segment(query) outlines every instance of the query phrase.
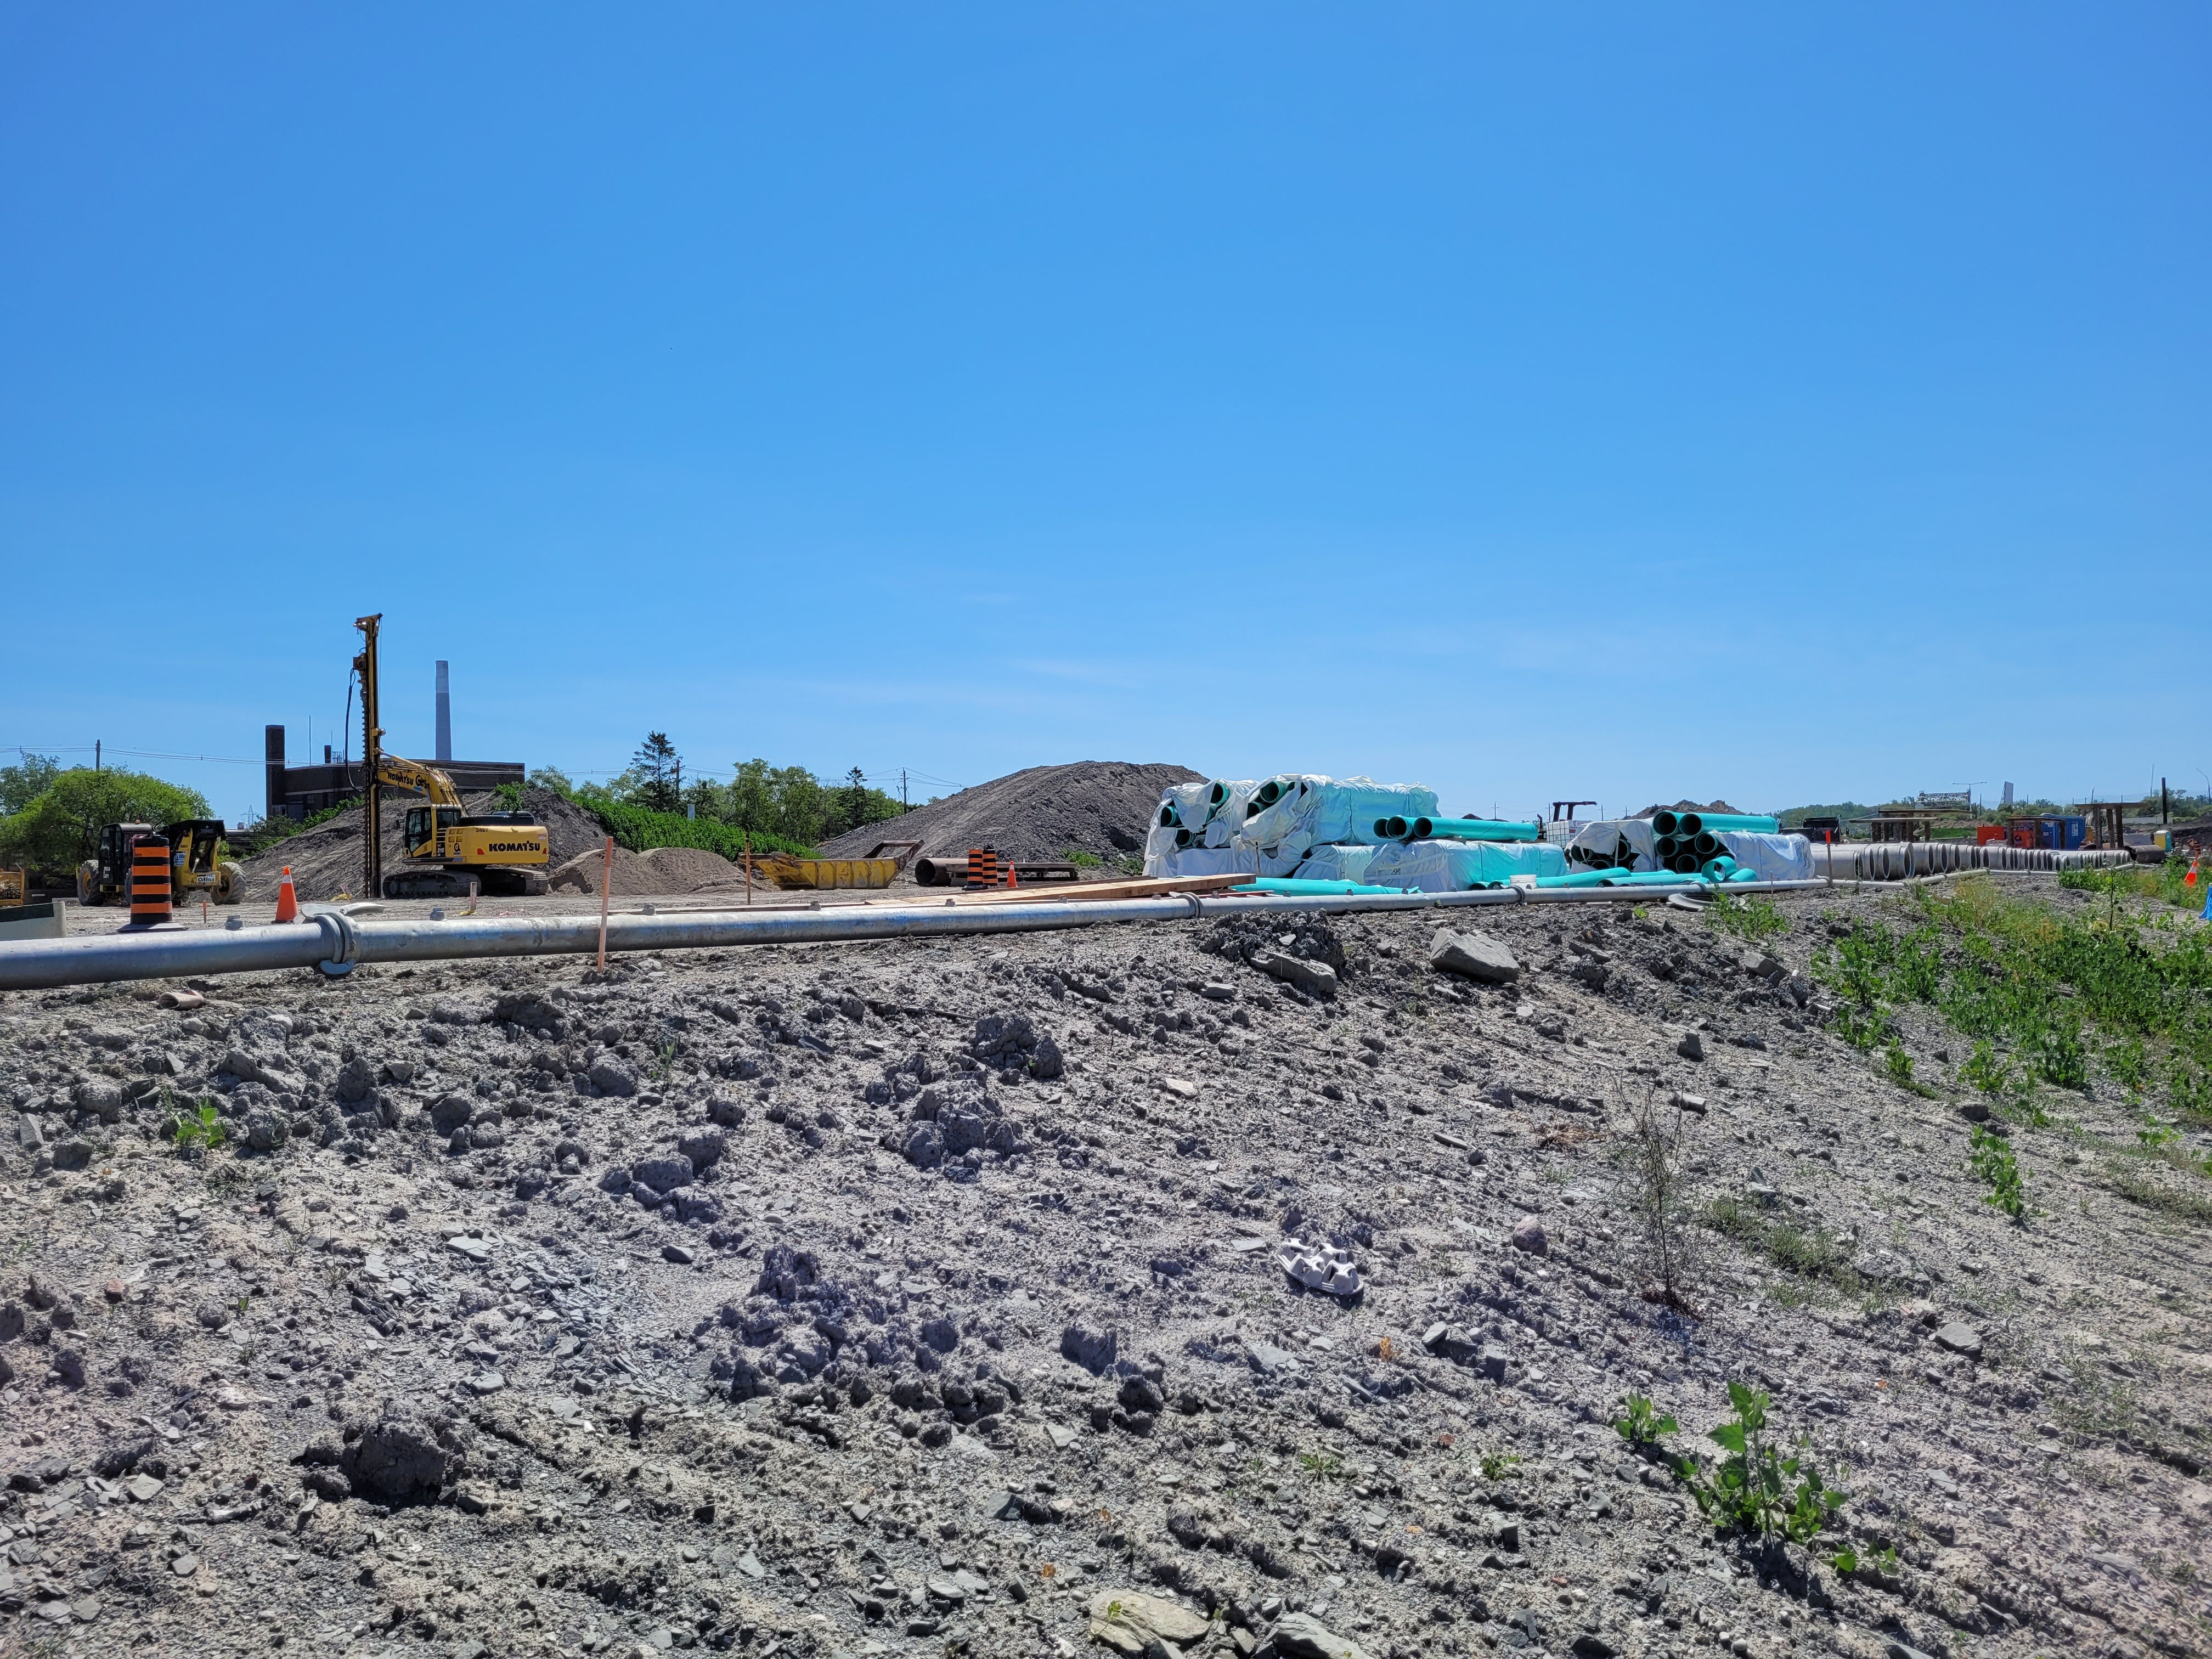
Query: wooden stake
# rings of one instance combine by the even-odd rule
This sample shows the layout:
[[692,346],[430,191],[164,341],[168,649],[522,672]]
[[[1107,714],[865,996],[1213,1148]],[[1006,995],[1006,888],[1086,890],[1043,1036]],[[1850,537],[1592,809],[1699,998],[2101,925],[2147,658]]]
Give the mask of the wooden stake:
[[597,970],[604,974],[605,960],[609,890],[611,886],[611,856],[614,847],[614,838],[611,836],[605,839],[603,858],[603,873],[597,962]]
[[742,844],[746,886],[746,904],[750,908],[753,901],[753,888],[750,850],[749,831],[744,832]]

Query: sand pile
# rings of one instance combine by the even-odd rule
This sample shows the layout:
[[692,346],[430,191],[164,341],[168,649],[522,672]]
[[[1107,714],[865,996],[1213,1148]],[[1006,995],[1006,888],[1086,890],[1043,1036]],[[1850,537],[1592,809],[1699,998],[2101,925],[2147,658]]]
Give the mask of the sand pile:
[[864,856],[879,840],[921,839],[927,854],[960,854],[971,846],[991,846],[1005,855],[1027,860],[1056,859],[1073,850],[1109,858],[1140,853],[1152,812],[1164,787],[1203,775],[1175,764],[1087,762],[1029,769],[958,793],[884,823],[868,826],[823,843],[819,851],[825,859]]
[[[242,864],[242,896],[248,900],[274,899],[285,866],[292,867],[296,893],[301,900],[330,900],[343,894],[362,897],[363,811],[356,808],[289,838]],[[595,817],[550,791],[526,790],[525,808],[548,830],[550,862],[555,867],[602,843],[605,832]],[[405,867],[400,830],[408,807],[422,804],[421,796],[386,790],[383,800],[383,866],[387,873]],[[503,811],[496,797],[488,793],[464,794],[464,807],[471,816]]]
[[[708,850],[686,848],[654,848],[641,854],[618,846],[614,850],[608,890],[611,896],[647,896],[690,893],[703,888],[743,881],[742,867]],[[551,890],[598,894],[601,886],[604,847],[580,854],[553,870],[549,882]]]

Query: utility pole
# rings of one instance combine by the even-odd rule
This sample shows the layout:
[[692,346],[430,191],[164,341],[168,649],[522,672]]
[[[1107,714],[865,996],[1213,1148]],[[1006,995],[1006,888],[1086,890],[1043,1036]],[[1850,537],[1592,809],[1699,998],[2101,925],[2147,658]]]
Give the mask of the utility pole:
[[353,661],[362,687],[364,748],[364,897],[373,899],[381,897],[381,842],[380,793],[378,782],[382,729],[379,719],[378,635],[381,612],[356,619],[355,625],[364,635],[364,647]]
[[101,755],[102,739],[95,738],[95,772],[98,773],[101,769]]
[[910,810],[908,795],[907,769],[902,767],[901,779],[902,782],[902,814]]

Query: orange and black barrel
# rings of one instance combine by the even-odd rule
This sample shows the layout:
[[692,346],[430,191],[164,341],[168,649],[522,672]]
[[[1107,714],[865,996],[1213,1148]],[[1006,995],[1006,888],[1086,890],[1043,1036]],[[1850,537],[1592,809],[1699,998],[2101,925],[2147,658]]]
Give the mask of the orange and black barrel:
[[130,881],[131,927],[149,927],[171,921],[173,884],[169,843],[163,838],[147,836],[134,842]]
[[995,849],[971,848],[968,851],[966,886],[970,890],[993,888],[1000,884],[999,860]]

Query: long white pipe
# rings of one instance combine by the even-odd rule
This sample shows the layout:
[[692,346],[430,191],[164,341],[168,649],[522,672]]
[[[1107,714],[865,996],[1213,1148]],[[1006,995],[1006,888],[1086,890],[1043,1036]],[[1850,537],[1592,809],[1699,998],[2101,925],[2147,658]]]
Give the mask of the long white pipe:
[[[61,939],[0,942],[0,991],[47,988],[64,985],[314,967],[339,975],[358,963],[594,953],[600,936],[598,917],[356,919],[321,912],[306,924],[174,933],[108,933]],[[1186,896],[1113,901],[821,908],[771,912],[705,912],[612,916],[605,926],[610,952],[1051,931],[1121,922],[1155,922],[1254,913],[1395,911],[1526,904],[1648,902],[1675,892],[1703,891],[1705,884],[1686,877],[1680,884],[1550,890],[1491,890],[1439,895]],[[1818,882],[1730,884],[1732,895],[1808,888]]]

